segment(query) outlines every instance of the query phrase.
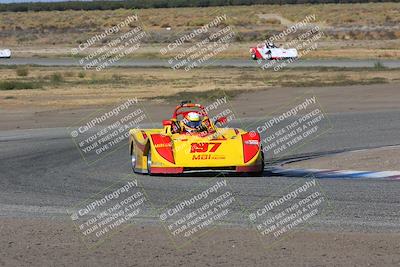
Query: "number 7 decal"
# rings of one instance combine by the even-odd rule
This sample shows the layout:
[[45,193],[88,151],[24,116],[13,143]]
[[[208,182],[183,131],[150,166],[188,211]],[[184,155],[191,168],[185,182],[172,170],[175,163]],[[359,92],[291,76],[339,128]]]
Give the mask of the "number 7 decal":
[[209,143],[213,146],[212,147],[209,152],[215,152],[221,144],[222,143]]
[[[191,153],[198,153],[211,152],[215,152],[221,144],[222,143],[192,143],[191,146]],[[209,149],[209,145],[211,145],[210,151]]]

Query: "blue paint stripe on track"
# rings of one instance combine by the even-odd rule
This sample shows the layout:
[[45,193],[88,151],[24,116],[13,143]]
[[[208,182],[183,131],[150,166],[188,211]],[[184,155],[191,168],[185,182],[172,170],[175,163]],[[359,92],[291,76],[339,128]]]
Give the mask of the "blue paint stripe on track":
[[363,171],[341,170],[331,170],[309,169],[288,169],[281,167],[271,167],[266,170],[274,174],[289,177],[303,177],[308,175],[312,175],[316,178],[323,179],[332,179],[336,178],[347,179],[391,179],[400,180],[400,171]]

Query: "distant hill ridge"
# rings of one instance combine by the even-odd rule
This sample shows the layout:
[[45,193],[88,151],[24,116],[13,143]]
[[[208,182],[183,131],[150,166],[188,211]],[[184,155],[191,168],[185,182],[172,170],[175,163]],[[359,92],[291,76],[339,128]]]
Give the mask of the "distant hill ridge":
[[380,2],[399,2],[399,0],[139,0],[117,1],[64,1],[60,2],[57,0],[57,2],[47,2],[13,3],[0,4],[0,12],[16,12],[39,11],[46,11],[83,10],[106,10],[144,8],[165,8],[188,7],[199,7],[220,6],[243,5],[268,4],[303,4],[307,3],[312,4],[335,3],[357,3]]

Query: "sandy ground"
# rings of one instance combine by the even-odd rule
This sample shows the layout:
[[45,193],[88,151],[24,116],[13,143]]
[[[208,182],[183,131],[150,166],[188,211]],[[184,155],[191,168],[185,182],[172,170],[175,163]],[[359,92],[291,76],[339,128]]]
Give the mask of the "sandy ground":
[[[204,99],[211,99],[213,90],[223,90],[227,92],[244,91],[263,91],[267,90],[285,94],[286,98],[311,89],[325,96],[328,91],[336,90],[345,93],[343,89],[338,89],[333,86],[377,84],[399,84],[400,69],[378,69],[374,68],[342,70],[337,70],[322,68],[298,68],[279,71],[266,71],[256,68],[225,68],[217,67],[196,69],[192,71],[173,71],[168,68],[155,67],[125,68],[111,68],[101,73],[94,70],[83,72],[81,68],[70,66],[63,67],[21,67],[0,69],[0,81],[7,81],[15,85],[16,82],[22,82],[41,87],[35,89],[7,90],[4,84],[0,83],[0,108],[14,110],[35,108],[40,109],[76,109],[112,105],[129,98],[136,97],[140,99],[155,99],[159,97],[173,96],[179,93],[187,92],[185,97],[193,98],[200,95]],[[359,86],[362,90],[351,87],[350,94],[357,98],[365,93],[372,94],[378,86],[366,88]],[[389,94],[396,94],[396,91],[382,91],[384,95],[375,97],[384,98]],[[286,95],[288,90],[283,90],[278,87],[298,87],[290,89],[291,95]],[[261,105],[269,107],[273,102],[268,99]],[[17,76],[24,73],[28,76]],[[274,98],[280,96],[274,94]],[[176,102],[180,101],[179,97]]]
[[357,151],[337,154],[305,161],[296,162],[285,165],[286,167],[295,168],[306,168],[329,169],[345,169],[369,171],[390,171],[388,170],[396,171],[400,170],[400,148],[396,146],[397,147],[389,147]]
[[400,234],[393,234],[296,232],[290,237],[268,248],[263,245],[256,236],[254,231],[243,229],[225,229],[219,228],[181,249],[176,249],[166,234],[165,230],[155,226],[129,226],[95,248],[88,249],[82,242],[81,238],[70,222],[65,220],[29,219],[0,218],[0,239],[0,266],[88,266],[109,265],[120,266],[398,266],[400,262]]

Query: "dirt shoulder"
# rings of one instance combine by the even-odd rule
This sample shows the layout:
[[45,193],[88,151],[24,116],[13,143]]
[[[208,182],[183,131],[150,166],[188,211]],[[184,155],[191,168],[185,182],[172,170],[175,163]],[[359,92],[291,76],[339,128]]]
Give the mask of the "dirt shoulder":
[[[234,97],[230,101],[231,106],[237,118],[259,117],[270,116],[285,107],[290,108],[296,98],[300,99],[311,94],[315,95],[326,113],[349,112],[364,112],[394,110],[398,110],[398,101],[400,94],[397,83],[389,84],[319,87],[280,87],[260,88],[256,90],[244,91]],[[16,99],[4,99],[0,107],[1,116],[0,123],[0,130],[60,127],[68,127],[100,109],[111,108],[133,97],[137,96],[134,90],[121,90],[115,89],[110,92],[93,89],[87,89],[88,95],[78,89],[67,91],[55,89],[51,91],[30,92],[34,90],[8,92],[0,92],[5,95],[14,93]],[[144,99],[143,103],[149,116],[156,122],[167,119],[175,106],[182,100],[190,99],[195,96],[202,96],[206,98],[198,102],[205,104],[216,99],[207,96],[208,93],[201,93],[204,89],[200,88],[184,98],[179,96],[166,102],[161,98],[149,100],[140,97],[145,93],[138,95],[139,99]],[[169,91],[160,91],[159,94],[165,94]]]
[[163,98],[185,92],[191,92],[185,97],[207,99],[210,95],[208,91],[216,90],[233,91],[253,91],[271,89],[282,87],[293,87],[293,93],[304,91],[304,88],[312,88],[324,87],[326,91],[336,90],[335,86],[394,84],[399,84],[400,69],[369,68],[363,69],[312,68],[284,69],[280,71],[264,71],[260,68],[201,68],[190,71],[174,71],[169,68],[111,68],[101,72],[93,70],[85,71],[78,67],[45,67],[27,66],[16,67],[8,66],[0,68],[0,108],[5,109],[24,109],[34,107],[63,109],[89,107],[113,104],[130,97],[147,98]]
[[400,147],[396,146],[394,147],[390,147],[362,150],[352,152],[342,153],[324,157],[292,163],[285,165],[285,167],[296,168],[306,168],[329,169],[353,170],[376,171],[400,170]]
[[344,233],[298,232],[271,248],[265,248],[259,240],[254,231],[246,229],[228,229],[218,228],[210,233],[208,238],[202,238],[179,250],[175,248],[163,229],[157,226],[129,226],[112,237],[95,249],[89,249],[83,244],[78,232],[73,228],[70,222],[65,221],[42,219],[1,218],[0,236],[2,241],[0,245],[0,265],[7,266],[65,266],[69,265],[82,266],[108,265],[131,266],[258,266],[325,266],[329,265],[344,266],[394,266],[400,264],[399,246],[400,234]]

